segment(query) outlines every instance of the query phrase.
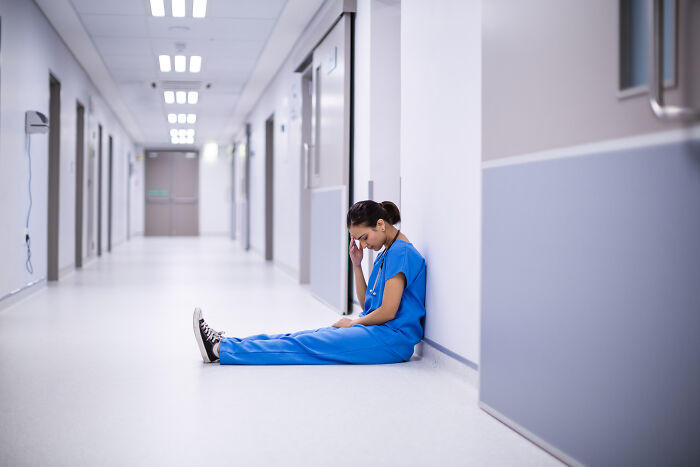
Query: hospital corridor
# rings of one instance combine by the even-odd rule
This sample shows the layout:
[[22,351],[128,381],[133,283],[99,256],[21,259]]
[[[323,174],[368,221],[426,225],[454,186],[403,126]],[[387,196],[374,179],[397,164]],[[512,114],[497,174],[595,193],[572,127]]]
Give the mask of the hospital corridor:
[[554,458],[477,408],[477,390],[460,374],[440,371],[426,358],[395,365],[327,366],[203,366],[193,341],[190,314],[196,303],[228,334],[245,335],[320,327],[331,323],[336,315],[288,277],[260,259],[246,254],[227,239],[133,240],[105,261],[87,266],[81,275],[73,274],[58,287],[48,287],[3,313],[2,339],[2,465],[303,465],[498,465],[561,465]]
[[0,466],[514,466],[687,466],[700,464],[700,0],[189,0],[0,0]]

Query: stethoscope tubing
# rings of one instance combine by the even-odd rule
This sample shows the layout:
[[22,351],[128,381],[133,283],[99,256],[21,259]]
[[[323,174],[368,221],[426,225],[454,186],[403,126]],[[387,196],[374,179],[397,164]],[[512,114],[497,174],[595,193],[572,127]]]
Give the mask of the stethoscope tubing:
[[370,294],[373,296],[376,296],[376,286],[383,267],[386,255],[388,251],[393,245],[400,234],[400,230],[398,230],[391,244],[385,250],[382,254],[381,259],[380,267],[375,278],[375,282],[373,286],[370,290]]

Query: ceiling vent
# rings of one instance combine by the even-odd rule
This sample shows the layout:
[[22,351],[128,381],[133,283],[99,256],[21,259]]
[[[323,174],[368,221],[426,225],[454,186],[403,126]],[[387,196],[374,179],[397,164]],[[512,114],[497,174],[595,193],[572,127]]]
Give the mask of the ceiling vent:
[[197,91],[201,90],[202,86],[202,81],[184,81],[168,80],[160,81],[160,85],[161,89],[166,90],[172,90]]

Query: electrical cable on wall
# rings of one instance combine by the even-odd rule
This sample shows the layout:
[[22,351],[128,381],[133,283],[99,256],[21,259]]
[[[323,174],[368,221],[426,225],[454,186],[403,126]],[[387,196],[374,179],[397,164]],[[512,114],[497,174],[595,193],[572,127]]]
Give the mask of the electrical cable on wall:
[[27,250],[27,257],[25,265],[27,270],[30,274],[34,274],[33,266],[31,260],[32,253],[31,252],[31,239],[29,233],[29,225],[32,207],[33,204],[31,187],[32,175],[31,150],[31,136],[27,133],[26,138],[27,142],[26,146],[27,150],[29,169],[28,187],[29,199],[29,205],[26,218],[25,231],[25,239]]
[[27,251],[27,257],[25,267],[31,275],[34,271],[31,259],[32,254],[31,249],[31,239],[29,233],[29,226],[32,207],[33,203],[31,187],[32,175],[31,146],[31,134],[46,134],[49,130],[49,120],[45,115],[37,111],[25,111],[25,118],[26,149],[29,167],[28,187],[29,201],[29,205],[26,218],[25,229],[25,240]]

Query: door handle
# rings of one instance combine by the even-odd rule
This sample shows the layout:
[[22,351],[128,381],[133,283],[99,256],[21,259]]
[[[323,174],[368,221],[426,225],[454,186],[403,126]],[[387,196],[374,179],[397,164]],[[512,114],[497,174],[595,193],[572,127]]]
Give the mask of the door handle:
[[309,190],[310,186],[310,178],[309,174],[310,164],[310,159],[309,154],[314,145],[307,143],[303,143],[304,151],[304,159],[303,163],[304,167],[303,166],[304,172],[304,188]]
[[672,121],[677,121],[692,120],[700,117],[700,112],[691,108],[668,105],[664,105],[663,92],[663,11],[662,0],[649,0],[649,81],[650,103],[651,108],[655,116],[661,120]]

